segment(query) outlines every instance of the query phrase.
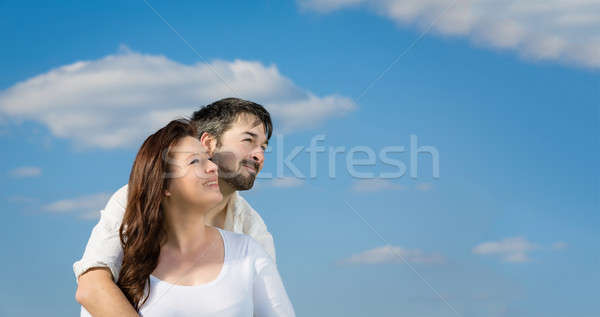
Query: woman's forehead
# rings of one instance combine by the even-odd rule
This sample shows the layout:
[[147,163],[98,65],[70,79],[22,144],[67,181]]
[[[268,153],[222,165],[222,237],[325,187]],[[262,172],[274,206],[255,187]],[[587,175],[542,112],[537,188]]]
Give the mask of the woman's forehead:
[[182,139],[178,142],[172,146],[169,152],[175,157],[185,157],[193,155],[206,155],[206,149],[202,145],[200,141],[195,138],[189,136]]

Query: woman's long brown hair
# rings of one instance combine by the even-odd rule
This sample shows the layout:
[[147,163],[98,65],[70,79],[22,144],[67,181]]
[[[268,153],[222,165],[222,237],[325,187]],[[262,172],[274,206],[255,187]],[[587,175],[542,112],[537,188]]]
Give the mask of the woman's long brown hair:
[[124,253],[122,265],[117,284],[130,302],[137,311],[147,300],[149,293],[145,294],[146,287],[150,282],[149,277],[157,266],[161,245],[165,242],[166,236],[164,224],[164,215],[161,203],[168,185],[169,162],[168,153],[171,146],[183,137],[188,136],[196,137],[196,130],[189,120],[179,119],[171,122],[147,138],[141,147],[135,159],[131,172],[128,185],[128,196],[126,210],[119,233]]

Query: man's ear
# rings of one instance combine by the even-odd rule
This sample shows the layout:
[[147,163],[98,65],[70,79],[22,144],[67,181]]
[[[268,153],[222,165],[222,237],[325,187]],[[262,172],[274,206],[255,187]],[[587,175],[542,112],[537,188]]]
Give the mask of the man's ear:
[[207,151],[209,156],[212,156],[216,150],[217,140],[215,136],[207,132],[205,132],[200,136],[200,141],[202,145],[206,150]]

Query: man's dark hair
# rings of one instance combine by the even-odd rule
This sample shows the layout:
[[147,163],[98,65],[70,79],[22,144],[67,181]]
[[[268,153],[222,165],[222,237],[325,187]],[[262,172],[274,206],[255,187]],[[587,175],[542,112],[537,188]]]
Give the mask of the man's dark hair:
[[242,114],[248,114],[253,115],[265,126],[265,133],[268,141],[272,134],[273,127],[269,112],[261,105],[253,102],[237,98],[224,98],[203,107],[199,110],[194,112],[192,116],[192,120],[197,128],[199,138],[204,132],[208,133],[214,136],[217,140],[217,144],[220,145],[222,134],[230,128],[232,123]]

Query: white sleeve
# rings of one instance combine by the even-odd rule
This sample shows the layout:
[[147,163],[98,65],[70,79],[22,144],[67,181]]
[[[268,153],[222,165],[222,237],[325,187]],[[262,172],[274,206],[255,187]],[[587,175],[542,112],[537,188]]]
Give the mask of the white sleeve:
[[276,264],[276,255],[274,243],[274,240],[272,236],[262,218],[253,208],[249,207],[246,214],[249,219],[245,219],[244,228],[244,233],[250,236],[258,242],[263,248],[271,257],[274,263]]
[[286,291],[279,273],[275,264],[271,258],[256,241],[250,239],[249,246],[249,252],[253,252],[254,264],[253,299],[254,313],[254,317],[295,317],[295,313]]
[[101,212],[101,218],[92,231],[82,258],[73,264],[73,267],[76,279],[82,274],[91,268],[98,267],[106,267],[110,269],[114,280],[117,280],[122,262],[123,252],[119,236],[119,231],[125,211],[125,207],[127,203],[127,184],[115,192]]

